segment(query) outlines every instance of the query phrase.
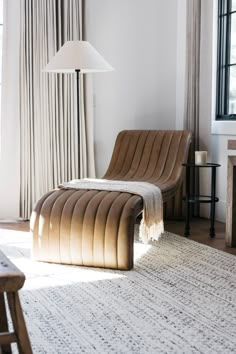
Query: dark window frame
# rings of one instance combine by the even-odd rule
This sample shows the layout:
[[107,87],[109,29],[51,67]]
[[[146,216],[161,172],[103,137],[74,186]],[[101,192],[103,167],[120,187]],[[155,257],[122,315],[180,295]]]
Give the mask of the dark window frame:
[[232,5],[232,0],[218,0],[218,38],[217,61],[217,73],[216,112],[216,120],[236,120],[236,112],[232,114],[229,114],[229,97],[230,69],[232,66],[236,66],[236,62],[231,64],[230,59],[231,37],[231,16],[236,13],[236,10],[231,11]]

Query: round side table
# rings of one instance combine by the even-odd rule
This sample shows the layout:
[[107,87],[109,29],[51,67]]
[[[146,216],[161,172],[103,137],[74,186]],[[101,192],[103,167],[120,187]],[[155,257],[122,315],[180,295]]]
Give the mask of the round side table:
[[[210,163],[201,164],[189,163],[185,163],[182,165],[186,167],[186,194],[184,199],[186,207],[185,224],[185,230],[184,234],[186,237],[190,235],[190,204],[199,203],[210,203],[211,207],[210,212],[210,237],[214,238],[215,234],[215,230],[214,226],[215,218],[215,203],[219,201],[219,198],[216,197],[216,168],[221,166],[220,164]],[[198,168],[211,168],[211,195],[202,195],[190,194],[190,168],[194,169]]]

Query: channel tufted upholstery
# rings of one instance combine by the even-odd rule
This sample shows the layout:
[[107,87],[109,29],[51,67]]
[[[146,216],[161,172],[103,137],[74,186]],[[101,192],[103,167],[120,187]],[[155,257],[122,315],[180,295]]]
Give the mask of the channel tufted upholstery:
[[143,181],[155,184],[161,189],[164,203],[175,195],[183,180],[183,171],[182,162],[187,161],[191,137],[191,133],[187,131],[163,131],[153,130],[149,131],[141,130],[127,130],[119,133],[115,145],[110,164],[104,178],[118,180],[139,181]]
[[[90,190],[57,189],[50,192],[42,197],[37,203],[32,213],[31,220],[31,228],[33,235],[33,256],[36,260],[50,262],[91,266],[130,270],[133,266],[133,241],[135,220],[142,211],[143,205],[141,197],[124,192],[117,192]],[[109,167],[103,178],[116,180],[143,181],[153,183],[161,189],[164,203],[173,197],[181,186],[183,178],[183,172],[182,163],[187,161],[191,137],[191,133],[187,131],[127,130],[118,134]]]

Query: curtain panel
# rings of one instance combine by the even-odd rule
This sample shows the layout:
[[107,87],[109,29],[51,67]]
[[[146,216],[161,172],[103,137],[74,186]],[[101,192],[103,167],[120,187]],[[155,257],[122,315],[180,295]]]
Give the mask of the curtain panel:
[[184,124],[186,129],[188,129],[192,131],[194,135],[194,150],[199,150],[199,97],[200,75],[200,57],[201,25],[201,0],[187,0],[187,26],[186,33],[187,31],[186,52],[186,82],[185,105],[185,120]]
[[50,190],[55,188],[61,183],[75,178],[94,177],[93,127],[92,112],[85,116],[86,108],[86,95],[88,90],[84,90],[85,83],[82,74],[80,82],[80,139],[78,139],[77,112],[76,79],[74,74],[54,74],[42,72],[46,65],[66,41],[82,39],[82,0],[21,0],[21,30],[20,53],[20,145],[21,151],[20,156],[21,174],[20,189],[20,217],[29,218],[34,204],[41,196]]
[[2,67],[1,96],[0,133],[0,194],[1,198],[0,209],[0,219],[14,219],[19,217],[20,180],[20,149],[19,126],[19,65],[20,25],[20,1],[8,0],[3,2],[4,11],[3,15],[4,23],[3,30]]
[[[199,150],[200,137],[199,136],[199,119],[200,89],[200,59],[201,37],[201,0],[187,0],[187,9],[186,16],[187,14],[186,31],[187,35],[186,42],[186,68],[185,101],[184,128],[193,131],[193,140],[190,153],[190,157],[191,161],[194,161],[194,151]],[[199,194],[199,171],[197,168],[191,177],[192,185],[191,187],[195,194]],[[199,204],[196,204],[194,213],[197,217],[199,214]]]

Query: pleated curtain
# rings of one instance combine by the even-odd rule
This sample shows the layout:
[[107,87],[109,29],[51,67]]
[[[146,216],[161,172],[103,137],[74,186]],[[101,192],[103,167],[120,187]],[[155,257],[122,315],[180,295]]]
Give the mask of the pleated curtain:
[[[79,0],[21,0],[20,83],[20,158],[21,172],[20,215],[24,218],[29,218],[34,204],[42,195],[56,187],[61,183],[75,178],[94,177],[93,124],[92,110],[86,107],[86,95],[89,95],[88,88],[84,89],[85,85],[84,78],[80,79],[80,98],[77,97],[76,78],[74,74],[53,74],[42,71],[49,61],[66,41],[82,39],[82,24],[83,2]],[[78,140],[77,99],[79,99],[80,113],[80,138]]]
[[[186,43],[186,68],[185,101],[184,128],[193,132],[193,140],[190,155],[191,153],[191,161],[194,161],[194,151],[199,150],[199,124],[200,86],[200,60],[201,38],[201,0],[187,0],[187,15],[186,30],[187,34]],[[197,168],[191,179],[193,182],[192,188],[196,194],[199,194],[199,171]],[[199,205],[197,205],[195,209],[195,215],[199,215]]]
[[187,30],[186,53],[186,83],[185,106],[185,128],[193,131],[194,135],[194,146],[195,150],[199,150],[199,96],[200,74],[200,50],[201,28],[201,0],[187,0]]

